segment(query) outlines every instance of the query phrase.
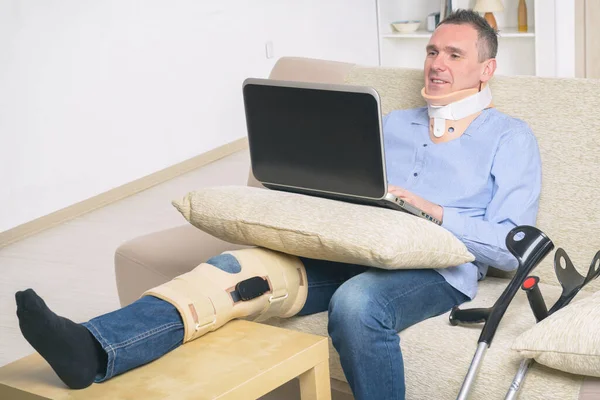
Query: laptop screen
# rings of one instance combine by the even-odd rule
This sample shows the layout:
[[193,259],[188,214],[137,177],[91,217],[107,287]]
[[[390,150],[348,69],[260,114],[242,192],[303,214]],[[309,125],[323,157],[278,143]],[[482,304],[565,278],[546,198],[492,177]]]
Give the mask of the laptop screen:
[[247,81],[243,90],[251,160],[254,175],[261,183],[372,198],[382,198],[385,194],[385,169],[380,124],[380,110],[376,98],[369,93],[316,89],[325,86],[316,84],[306,88],[280,86],[256,79]]

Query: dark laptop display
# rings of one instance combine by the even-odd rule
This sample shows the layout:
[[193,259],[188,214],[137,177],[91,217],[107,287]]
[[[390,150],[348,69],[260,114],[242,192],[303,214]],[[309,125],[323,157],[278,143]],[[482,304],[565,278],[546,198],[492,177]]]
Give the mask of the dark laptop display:
[[377,199],[385,197],[386,181],[383,147],[380,130],[381,114],[377,100],[372,93],[351,92],[338,90],[277,86],[253,83],[254,79],[248,79],[243,86],[244,101],[252,166],[255,177],[268,187],[272,184],[290,188],[307,188],[311,190]]

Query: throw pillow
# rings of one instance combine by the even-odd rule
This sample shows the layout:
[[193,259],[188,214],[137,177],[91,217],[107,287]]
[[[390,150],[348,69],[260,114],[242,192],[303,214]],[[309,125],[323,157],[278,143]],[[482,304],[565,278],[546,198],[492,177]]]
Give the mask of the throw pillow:
[[174,205],[189,222],[198,228],[216,237],[231,243],[263,247],[297,256],[389,269],[408,269],[441,268],[455,266],[474,260],[474,256],[468,251],[465,245],[446,229],[431,222],[404,212],[377,207],[353,204],[345,202],[298,194],[244,186],[221,186],[205,188],[188,193],[181,201],[172,201]]
[[525,358],[532,358],[539,363],[555,369],[570,373],[600,377],[600,291],[591,296],[574,302],[550,315],[516,338],[512,348],[517,351]]

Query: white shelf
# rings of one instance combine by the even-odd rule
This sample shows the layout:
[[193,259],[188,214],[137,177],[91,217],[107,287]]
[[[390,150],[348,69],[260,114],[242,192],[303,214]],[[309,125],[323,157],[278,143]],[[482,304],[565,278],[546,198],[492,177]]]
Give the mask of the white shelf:
[[[530,28],[528,32],[519,32],[517,28],[499,28],[499,37],[504,38],[535,37],[535,32],[533,28]],[[406,38],[429,38],[433,32],[423,30],[419,30],[411,33],[391,33],[383,34],[382,37],[385,38],[403,39]]]
[[499,36],[500,38],[505,37],[535,37],[535,31],[533,27],[529,28],[528,32],[519,32],[517,28],[499,28]]
[[432,33],[428,31],[423,31],[419,30],[411,33],[393,33],[383,34],[382,37],[385,38],[428,38],[430,37]]

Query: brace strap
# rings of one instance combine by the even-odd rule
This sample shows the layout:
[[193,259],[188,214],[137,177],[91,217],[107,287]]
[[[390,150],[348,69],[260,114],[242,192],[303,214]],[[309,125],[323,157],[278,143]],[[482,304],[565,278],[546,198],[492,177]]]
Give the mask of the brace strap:
[[[280,260],[278,258],[274,258],[275,263],[265,263],[261,264],[267,269],[267,276],[271,289],[268,301],[258,317],[254,320],[258,322],[266,320],[273,316],[278,314],[282,305],[289,295],[287,288],[287,283],[285,278],[284,269],[280,264]],[[251,263],[261,263],[261,261],[254,252],[237,252],[236,256],[242,265],[248,265]]]

